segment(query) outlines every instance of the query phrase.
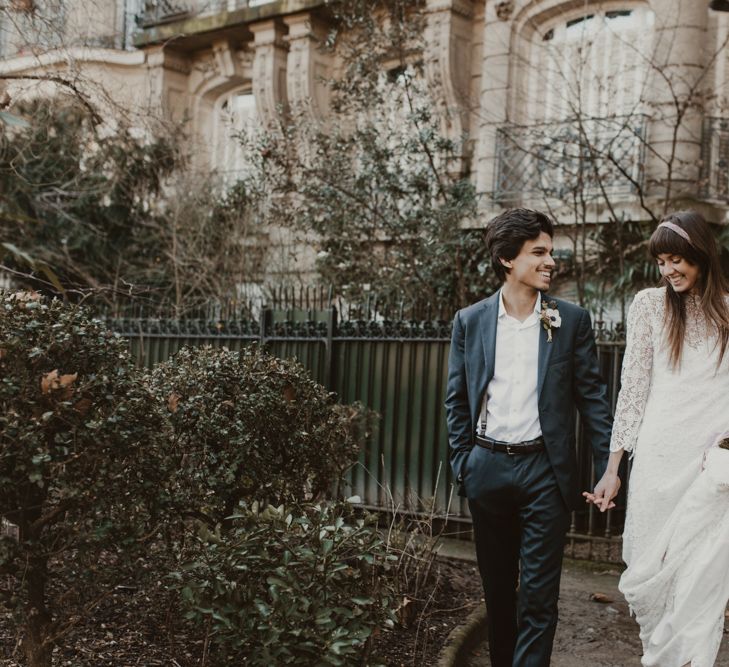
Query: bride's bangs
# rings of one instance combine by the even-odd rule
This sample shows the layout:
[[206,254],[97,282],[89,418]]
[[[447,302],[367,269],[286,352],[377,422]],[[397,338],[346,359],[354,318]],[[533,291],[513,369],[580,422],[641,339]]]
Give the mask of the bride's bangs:
[[[715,238],[708,223],[700,213],[688,210],[666,215],[661,222],[668,222],[681,228],[690,237],[691,243],[679,233],[666,226],[656,228],[649,240],[649,250],[654,259],[663,254],[680,256],[691,264],[699,268],[699,285],[700,307],[708,323],[717,332],[720,349],[717,369],[721,364],[729,345],[729,306],[727,299],[729,284],[722,270]],[[685,297],[669,287],[665,291],[666,306],[664,324],[668,340],[669,356],[674,367],[680,366],[686,326]],[[666,279],[662,278],[660,285],[668,286]]]
[[665,227],[660,227],[654,231],[649,240],[649,252],[654,259],[662,254],[677,255],[682,257],[692,264],[696,265],[700,263],[700,256],[692,246],[683,238],[678,234],[670,229]]

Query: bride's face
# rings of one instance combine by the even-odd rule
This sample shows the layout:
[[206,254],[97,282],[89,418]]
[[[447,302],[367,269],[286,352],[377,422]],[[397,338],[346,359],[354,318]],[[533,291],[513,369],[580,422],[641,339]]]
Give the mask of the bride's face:
[[688,263],[682,256],[665,253],[657,256],[657,263],[661,274],[675,291],[679,293],[689,292],[696,287],[700,274],[699,266]]

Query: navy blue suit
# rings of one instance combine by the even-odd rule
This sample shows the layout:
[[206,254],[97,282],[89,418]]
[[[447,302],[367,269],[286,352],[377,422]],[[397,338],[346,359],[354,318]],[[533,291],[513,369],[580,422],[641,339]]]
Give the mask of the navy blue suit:
[[552,330],[552,343],[540,322],[537,379],[539,419],[546,450],[537,453],[512,455],[475,446],[476,427],[485,391],[494,373],[499,292],[457,313],[453,325],[446,399],[451,467],[459,483],[459,493],[468,498],[488,612],[491,661],[494,667],[548,667],[557,619],[557,600],[564,542],[569,523],[569,511],[582,502],[579,486],[575,446],[575,415],[578,410],[587,436],[592,445],[597,476],[602,476],[607,463],[612,421],[606,386],[599,371],[591,321],[587,311],[571,303],[543,295],[543,300],[556,302],[562,325]]

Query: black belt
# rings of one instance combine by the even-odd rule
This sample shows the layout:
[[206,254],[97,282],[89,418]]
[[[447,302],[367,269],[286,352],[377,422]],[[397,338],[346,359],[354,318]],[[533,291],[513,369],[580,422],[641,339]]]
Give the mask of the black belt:
[[476,444],[487,449],[498,452],[504,452],[509,455],[524,454],[542,451],[545,449],[545,444],[542,436],[535,439],[518,443],[508,443],[499,441],[486,437],[476,435]]

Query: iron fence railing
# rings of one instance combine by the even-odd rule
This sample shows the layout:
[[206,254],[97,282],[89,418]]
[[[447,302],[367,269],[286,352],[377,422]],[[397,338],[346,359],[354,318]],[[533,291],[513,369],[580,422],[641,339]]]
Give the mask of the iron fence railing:
[[149,0],[144,3],[144,8],[138,18],[139,27],[146,28],[172,22],[188,17],[191,13],[190,8],[185,0]]
[[575,195],[589,199],[634,193],[643,187],[643,170],[647,123],[644,114],[599,118],[584,118],[529,125],[505,125],[497,131],[496,145],[497,165],[494,187],[494,198],[500,202],[512,202],[528,199],[570,199]]
[[[363,505],[374,509],[411,514],[428,514],[455,527],[454,532],[469,533],[470,519],[466,503],[453,493],[451,472],[447,460],[447,435],[443,404],[450,337],[450,319],[401,319],[404,308],[378,309],[373,302],[362,307],[341,303],[339,308],[323,306],[321,297],[306,304],[299,300],[278,299],[277,308],[246,306],[242,317],[234,317],[232,310],[217,309],[225,318],[212,318],[108,317],[108,325],[127,338],[139,364],[150,367],[168,358],[185,345],[209,344],[236,350],[256,342],[278,356],[298,359],[316,380],[338,395],[345,404],[359,401],[380,415],[358,462],[349,475],[350,493],[361,497]],[[574,556],[605,560],[618,558],[625,505],[626,484],[615,509],[603,515],[588,506],[572,515],[569,546]],[[624,345],[609,330],[597,329],[599,364],[607,381],[613,408],[616,401]],[[578,426],[576,454],[584,489],[593,487],[592,454]],[[249,317],[257,309],[257,318]]]

